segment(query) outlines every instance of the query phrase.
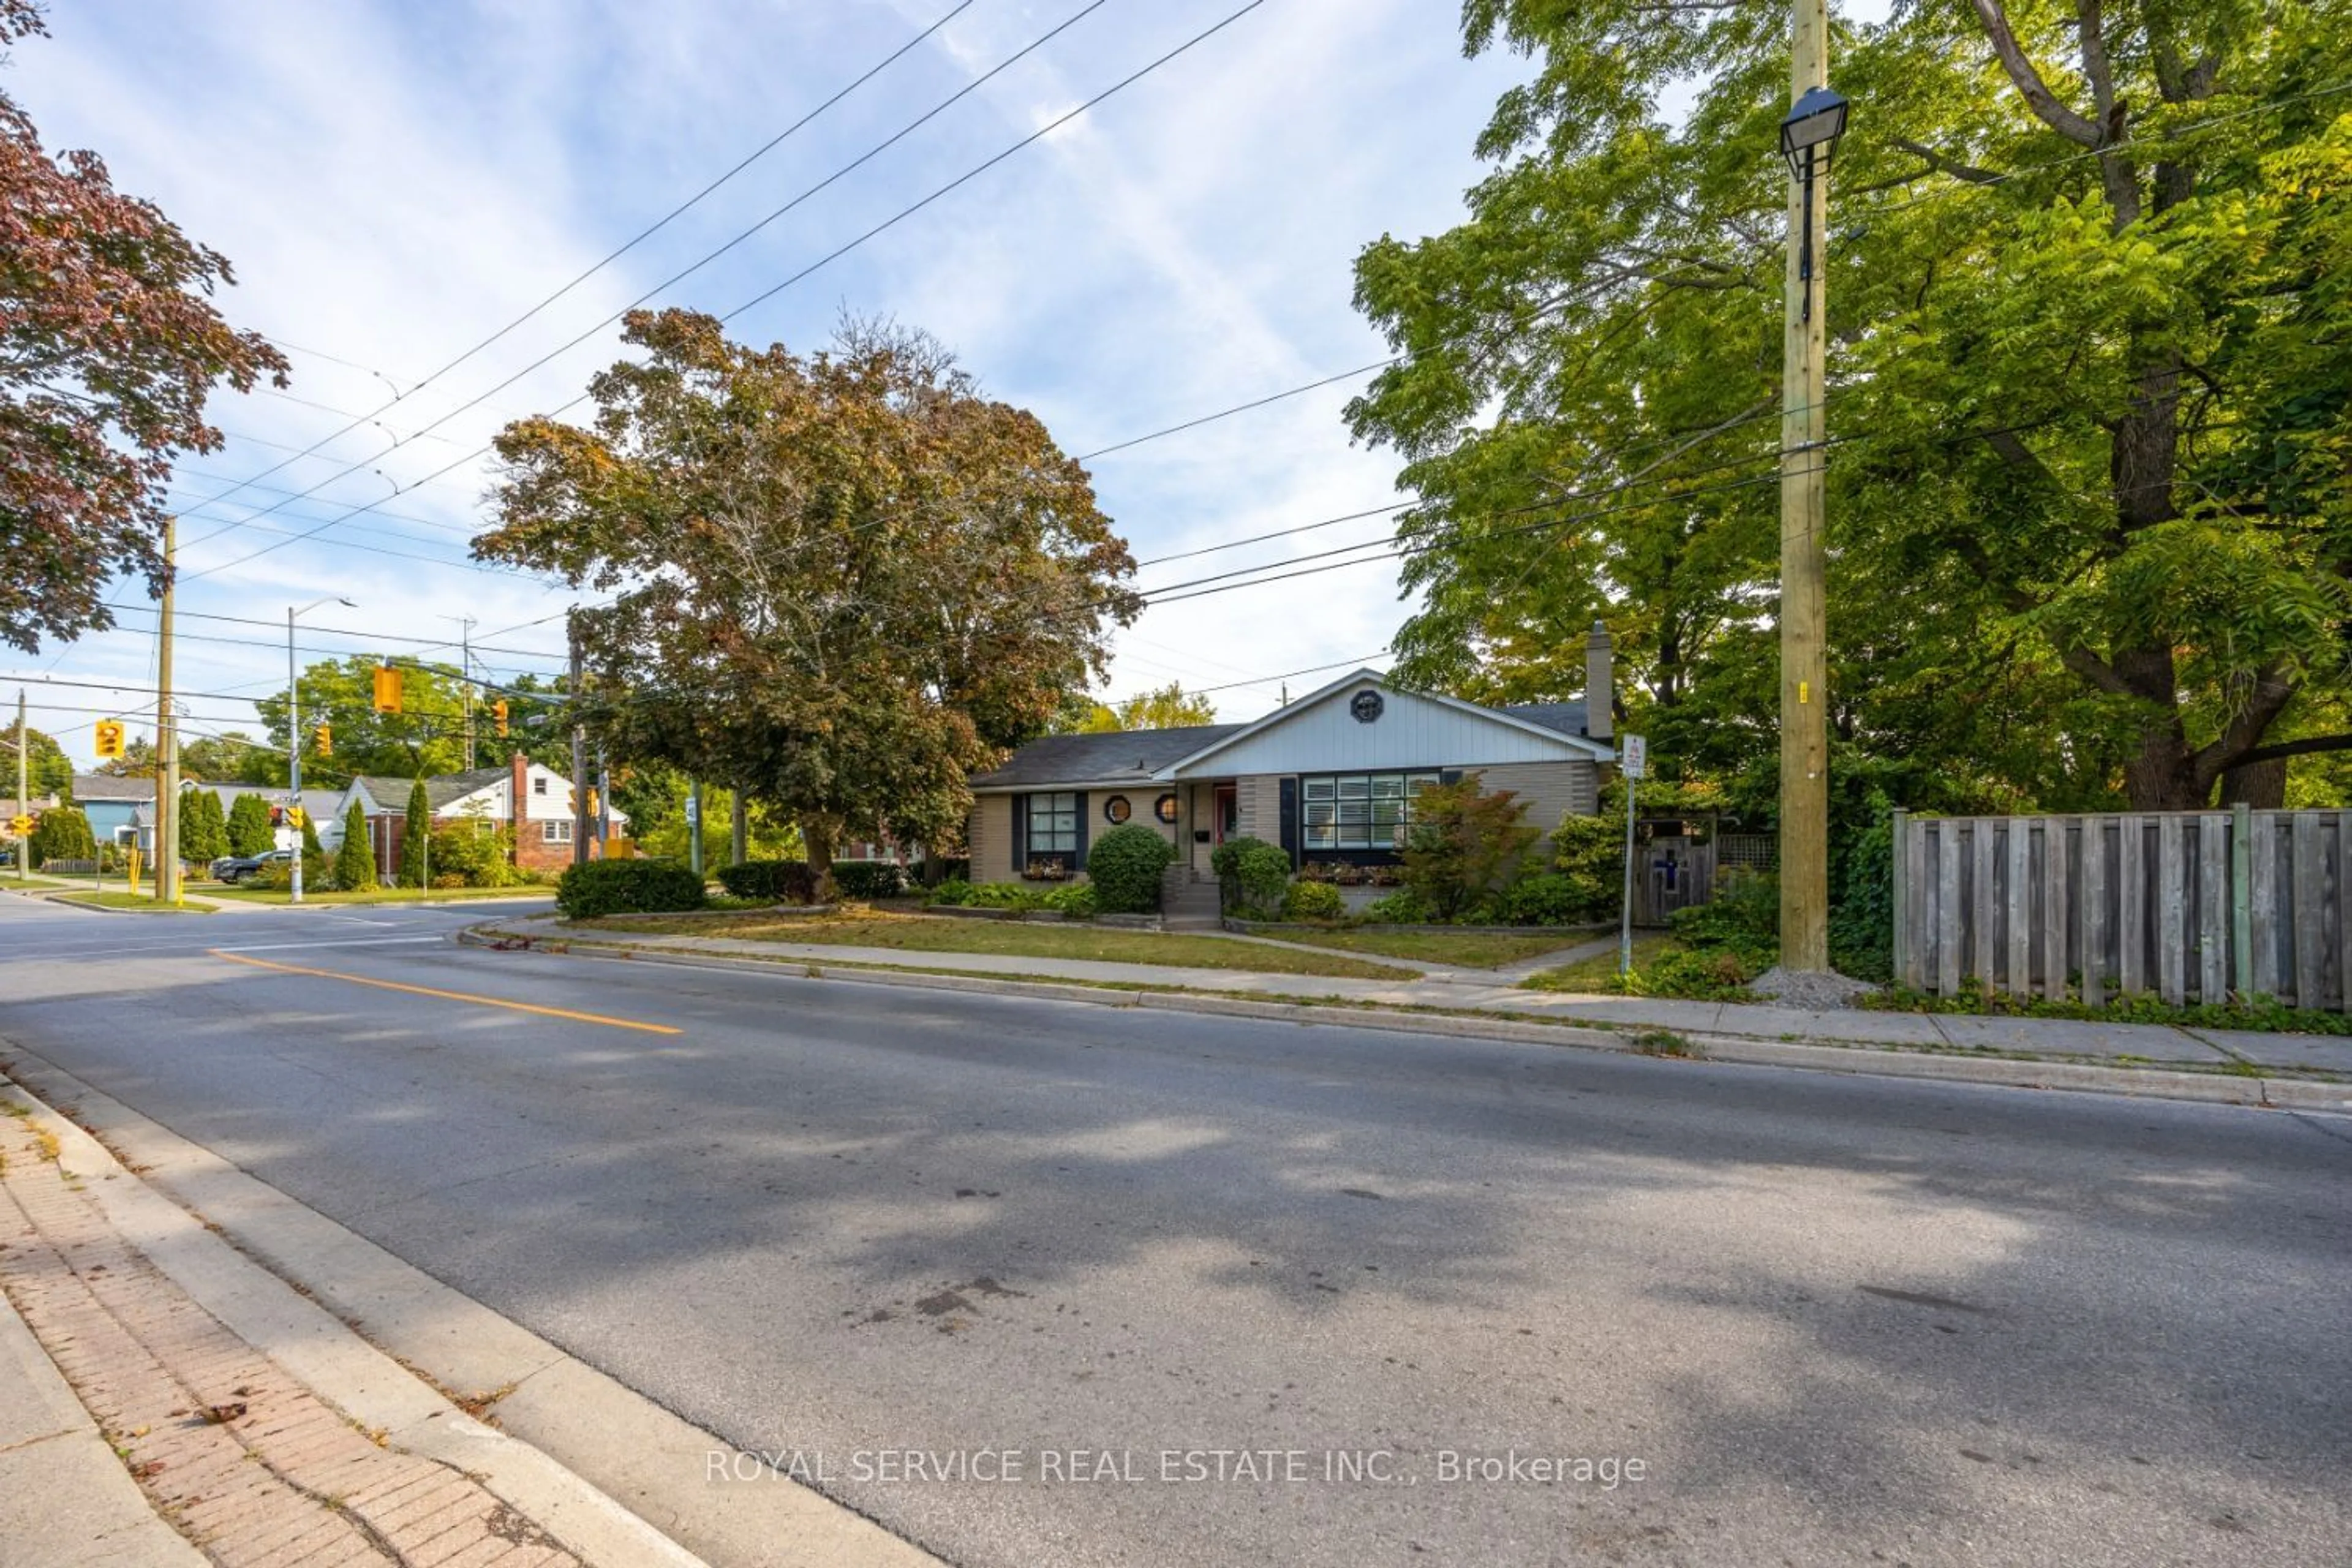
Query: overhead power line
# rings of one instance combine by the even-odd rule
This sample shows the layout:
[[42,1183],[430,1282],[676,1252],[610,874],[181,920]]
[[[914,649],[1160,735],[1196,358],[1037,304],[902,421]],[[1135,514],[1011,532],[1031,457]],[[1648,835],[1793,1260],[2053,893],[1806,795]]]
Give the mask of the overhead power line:
[[[629,302],[473,398],[460,404],[422,428],[418,434],[432,430],[469,411],[624,318],[629,310],[635,310],[743,243],[802,204],[867,163],[956,103],[1103,5],[1109,0],[1089,0],[1089,3],[891,134],[717,247],[710,250],[685,268],[667,277]],[[489,452],[493,447],[483,445],[416,483],[423,484]],[[286,540],[191,575],[201,576],[246,562],[282,547]],[[554,410],[557,416],[588,400],[584,393]],[[325,531],[342,520],[335,519],[319,525],[303,537]],[[321,482],[306,495],[334,482],[338,475]],[[224,529],[190,543],[198,543],[229,531]],[[871,234],[834,253],[837,256],[853,247]],[[950,185],[916,206],[926,205]],[[1252,7],[1265,0],[1251,0]],[[953,184],[971,177],[968,174]],[[347,517],[365,509],[354,509]]]
[[[830,96],[711,182],[530,308],[404,390],[394,384],[394,396],[370,414],[350,416],[352,422],[257,477],[268,477],[375,417],[465,363],[529,321],[675,220],[932,36],[973,2],[964,0],[884,58]],[[391,378],[370,367],[354,365],[389,382]]]

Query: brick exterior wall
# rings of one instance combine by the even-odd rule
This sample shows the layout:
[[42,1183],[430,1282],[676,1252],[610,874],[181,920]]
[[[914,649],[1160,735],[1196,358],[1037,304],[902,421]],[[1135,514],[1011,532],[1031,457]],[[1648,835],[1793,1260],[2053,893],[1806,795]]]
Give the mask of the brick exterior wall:
[[1591,816],[1598,811],[1598,776],[1596,765],[1587,761],[1553,763],[1496,764],[1465,772],[1477,773],[1485,791],[1512,790],[1528,807],[1523,821],[1543,833],[1546,845],[1552,832],[1566,815]]

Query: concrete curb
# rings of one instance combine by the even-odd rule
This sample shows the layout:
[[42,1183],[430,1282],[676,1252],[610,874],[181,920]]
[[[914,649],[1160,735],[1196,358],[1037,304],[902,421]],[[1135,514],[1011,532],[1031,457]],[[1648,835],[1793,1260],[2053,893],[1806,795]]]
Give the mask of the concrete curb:
[[[454,933],[458,944],[591,959],[735,971],[789,978],[961,991],[1086,1004],[1250,1017],[1266,1020],[1636,1053],[1639,1025],[1606,1028],[1452,1014],[1419,1014],[1329,1002],[1308,1003],[817,964],[798,959],[775,961],[642,948],[622,942],[549,937],[477,926]],[[2352,1115],[2352,1084],[2104,1065],[2087,1062],[1949,1054],[1881,1045],[1770,1040],[1712,1032],[1659,1030],[1675,1035],[1694,1047],[1693,1058],[1718,1064],[1762,1066],[2037,1089],[2095,1092]]]
[[[592,1563],[614,1568],[811,1564],[853,1568],[938,1568],[933,1558],[850,1510],[778,1476],[766,1485],[720,1485],[709,1480],[708,1456],[733,1448],[372,1243],[8,1041],[26,1093],[71,1107],[71,1119],[45,1111],[67,1166],[91,1175],[110,1220],[198,1303],[331,1404],[402,1447],[467,1471]],[[486,1400],[496,1427],[467,1416],[439,1389]]]

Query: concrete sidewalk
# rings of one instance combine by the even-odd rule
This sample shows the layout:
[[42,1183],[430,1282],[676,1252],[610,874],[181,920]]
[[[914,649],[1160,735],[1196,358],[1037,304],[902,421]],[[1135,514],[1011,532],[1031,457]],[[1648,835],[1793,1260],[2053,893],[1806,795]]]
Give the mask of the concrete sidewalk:
[[[1171,987],[1199,994],[1202,1006],[1229,1012],[1245,1004],[1297,1002],[1453,1015],[1580,1027],[1560,1030],[1560,1043],[1593,1043],[1574,1036],[1599,1031],[1619,1046],[1664,1031],[1706,1057],[1922,1075],[1921,1057],[1981,1066],[1989,1058],[2071,1065],[2106,1071],[2113,1082],[2138,1073],[2143,1093],[2160,1082],[2192,1099],[2221,1098],[2352,1110],[2352,1037],[2184,1028],[2171,1026],[2021,1017],[1786,1008],[1773,1005],[1567,994],[1517,989],[1509,973],[1433,968],[1410,980],[1372,980],[1082,960],[633,933],[614,931],[572,931],[551,916],[476,926],[460,941],[513,940],[547,950],[759,963],[805,971],[897,970],[911,984],[925,971],[951,971],[940,983],[963,986],[992,981],[1023,987],[1076,982],[1091,988],[1133,988],[1155,1005],[1184,1006],[1181,997],[1156,994]],[[2255,1079],[2288,1079],[2294,1092],[2266,1096]],[[1801,1064],[1784,1047],[1814,1050]],[[2022,1080],[1954,1072],[1981,1081]],[[1671,1042],[1653,1041],[1646,1048],[1674,1050]]]
[[[70,1121],[20,1103],[0,1119],[0,1565],[376,1563],[465,1568],[570,1568],[585,1563],[689,1568],[698,1562],[606,1497],[467,1415],[140,1183]],[[269,1350],[247,1336],[257,1320],[277,1324]]]

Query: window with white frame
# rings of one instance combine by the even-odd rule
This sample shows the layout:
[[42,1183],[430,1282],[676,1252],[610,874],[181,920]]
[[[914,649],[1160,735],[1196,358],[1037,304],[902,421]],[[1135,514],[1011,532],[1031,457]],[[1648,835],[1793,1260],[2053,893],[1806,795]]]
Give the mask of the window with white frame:
[[1422,790],[1441,782],[1436,771],[1302,777],[1300,784],[1303,847],[1306,851],[1343,849],[1401,850],[1406,847],[1412,820],[1412,802]]
[[537,796],[544,796],[547,793],[547,779],[543,777],[535,777],[531,779],[532,794]]
[[1029,795],[1028,849],[1031,854],[1062,853],[1075,855],[1078,847],[1079,811],[1076,793],[1066,792]]
[[570,819],[551,819],[542,823],[543,842],[565,844],[572,842],[573,824]]

